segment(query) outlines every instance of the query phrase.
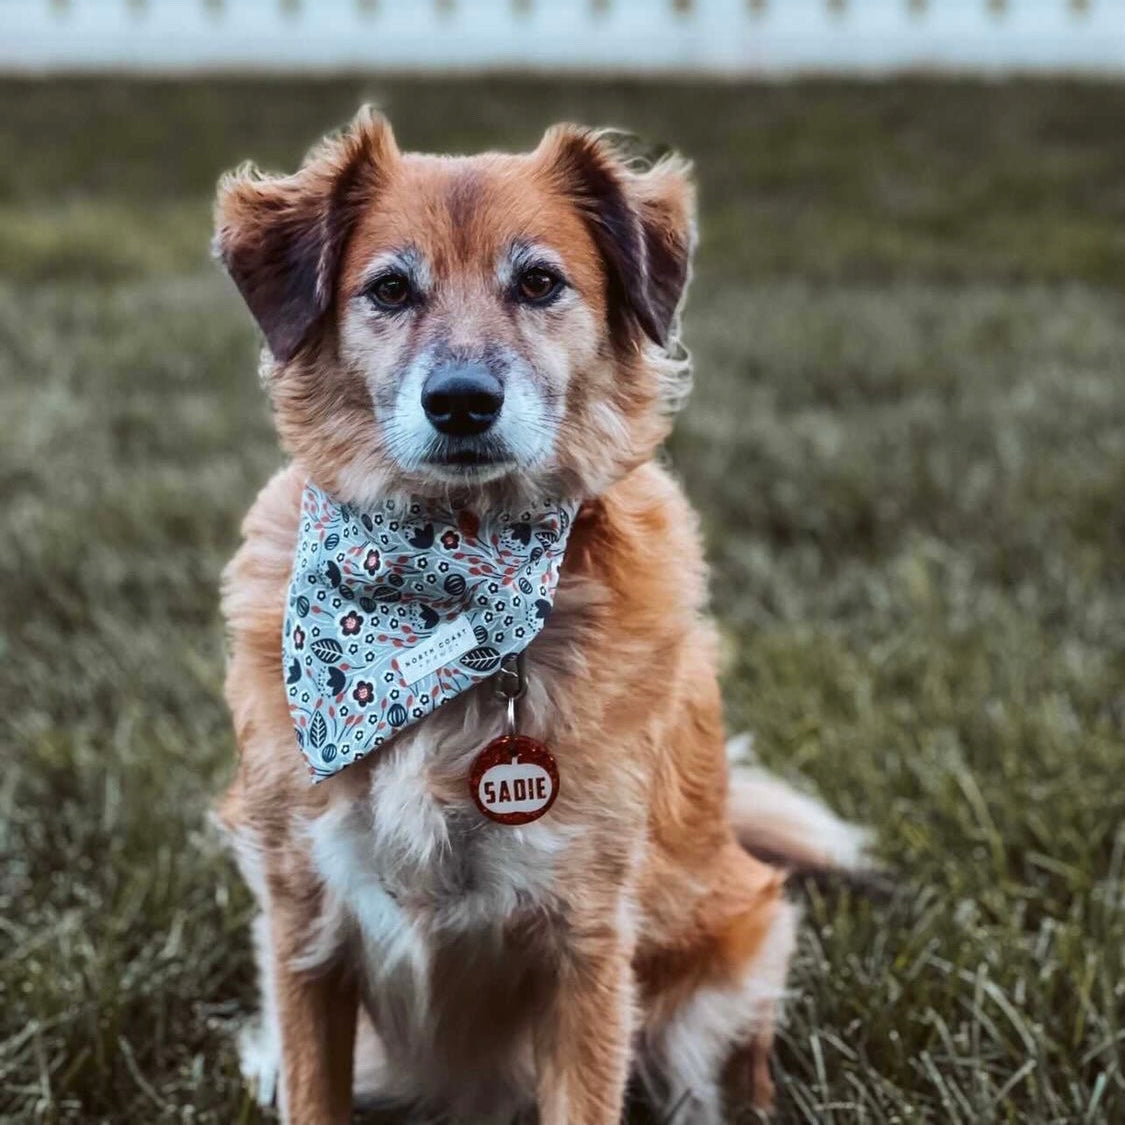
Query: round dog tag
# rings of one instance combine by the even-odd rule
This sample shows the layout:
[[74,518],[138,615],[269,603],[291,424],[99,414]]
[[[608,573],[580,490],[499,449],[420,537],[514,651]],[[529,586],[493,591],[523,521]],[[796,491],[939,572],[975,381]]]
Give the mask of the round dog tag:
[[547,812],[556,798],[559,787],[558,769],[552,754],[542,743],[522,735],[504,735],[490,742],[475,759],[469,777],[470,792],[478,808],[488,818],[505,825],[523,825],[536,820]]

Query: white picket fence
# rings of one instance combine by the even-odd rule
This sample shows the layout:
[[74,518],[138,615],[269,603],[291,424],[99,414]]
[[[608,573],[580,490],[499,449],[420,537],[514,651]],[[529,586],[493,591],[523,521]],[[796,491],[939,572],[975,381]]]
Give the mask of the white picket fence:
[[0,72],[108,71],[153,72],[236,71],[473,71],[494,70],[783,76],[810,72],[875,74],[904,70],[987,72],[1052,72],[1125,76],[1125,0],[0,0]]

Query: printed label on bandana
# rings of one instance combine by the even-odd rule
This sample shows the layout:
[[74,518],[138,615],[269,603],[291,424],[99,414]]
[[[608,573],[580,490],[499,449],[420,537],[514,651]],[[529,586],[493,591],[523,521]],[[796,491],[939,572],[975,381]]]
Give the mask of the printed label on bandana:
[[461,657],[477,643],[472,625],[466,617],[457,620],[444,623],[434,630],[430,637],[422,640],[407,652],[397,657],[394,662],[397,669],[412,687],[420,680]]

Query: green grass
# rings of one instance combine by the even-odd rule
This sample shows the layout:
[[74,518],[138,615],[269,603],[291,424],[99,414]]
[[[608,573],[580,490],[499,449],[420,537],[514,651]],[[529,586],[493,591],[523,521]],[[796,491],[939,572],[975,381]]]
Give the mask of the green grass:
[[1125,1118],[1125,852],[1121,690],[1125,677],[1125,328],[1121,314],[1125,169],[1119,86],[1041,82],[745,85],[342,82],[0,84],[0,419],[0,576],[0,1116],[14,1122],[262,1121],[240,1086],[230,1039],[253,999],[248,895],[203,826],[208,801],[230,774],[234,746],[220,695],[223,651],[215,588],[246,506],[279,457],[258,384],[250,320],[207,258],[209,195],[218,172],[246,157],[281,168],[368,95],[385,103],[409,147],[527,146],[556,117],[625,125],[693,155],[702,181],[703,247],[686,323],[698,380],[669,452],[704,520],[714,571],[714,608],[725,634],[730,727],[753,730],[761,759],[877,829],[879,851],[901,876],[889,901],[799,887],[806,915],[777,1066],[782,1122],[1119,1122]]

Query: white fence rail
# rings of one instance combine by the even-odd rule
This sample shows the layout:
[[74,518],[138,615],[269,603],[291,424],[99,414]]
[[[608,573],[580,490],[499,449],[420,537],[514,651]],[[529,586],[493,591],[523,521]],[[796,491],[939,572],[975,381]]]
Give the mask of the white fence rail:
[[383,72],[513,70],[701,73],[776,76],[810,72],[875,74],[906,69],[995,73],[1044,71],[1125,76],[1125,0],[0,0],[0,71],[312,71],[378,70]]

